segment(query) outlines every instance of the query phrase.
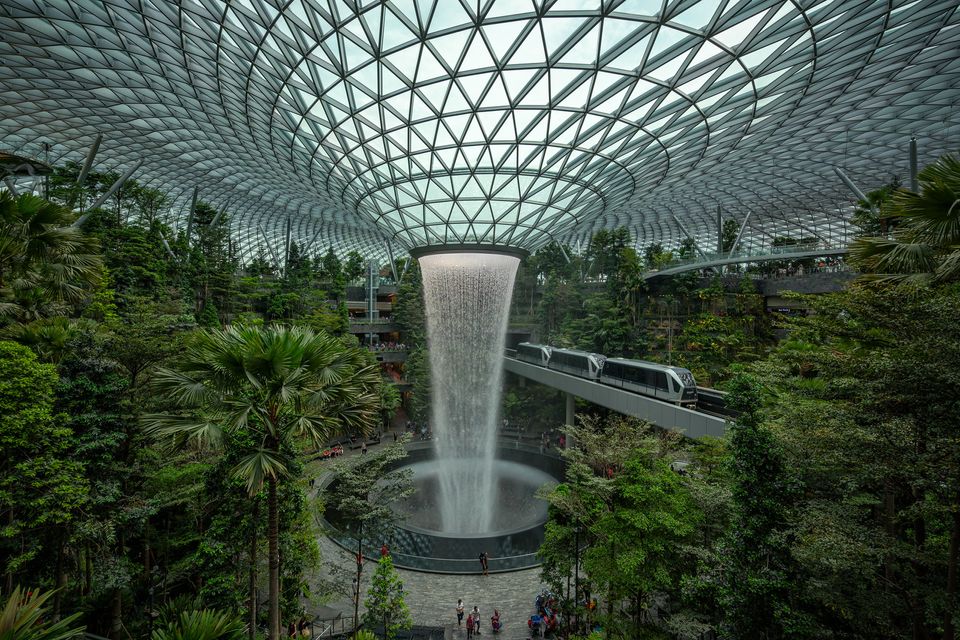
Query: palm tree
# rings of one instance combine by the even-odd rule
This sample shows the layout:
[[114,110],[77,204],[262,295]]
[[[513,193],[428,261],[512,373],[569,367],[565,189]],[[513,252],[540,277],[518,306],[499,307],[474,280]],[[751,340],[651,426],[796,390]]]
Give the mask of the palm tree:
[[377,422],[379,371],[364,352],[330,336],[298,327],[288,328],[229,327],[200,333],[186,350],[177,369],[161,368],[156,372],[155,385],[182,410],[176,414],[153,414],[144,418],[147,429],[160,436],[172,436],[179,446],[195,440],[198,444],[220,444],[226,435],[235,435],[256,443],[255,448],[243,452],[232,473],[245,480],[250,497],[258,494],[266,483],[268,493],[269,639],[279,638],[280,628],[279,613],[278,484],[289,475],[290,458],[300,439],[312,440],[316,445],[338,433],[369,431]]
[[920,191],[916,193],[901,188],[893,194],[891,205],[884,209],[884,215],[897,221],[897,226],[889,237],[862,237],[850,244],[849,261],[864,274],[864,279],[902,284],[922,284],[955,281],[960,279],[960,157],[945,155],[923,169],[918,176]]
[[68,209],[31,194],[14,195],[3,191],[0,195],[0,316],[34,319],[49,314],[51,303],[76,301],[83,296],[84,286],[96,283],[100,277],[102,262],[96,242],[72,224],[76,216]]

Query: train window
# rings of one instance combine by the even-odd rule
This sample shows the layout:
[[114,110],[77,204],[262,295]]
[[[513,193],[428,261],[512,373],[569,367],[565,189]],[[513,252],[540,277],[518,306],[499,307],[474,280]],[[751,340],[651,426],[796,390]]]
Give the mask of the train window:
[[667,384],[667,377],[665,372],[659,371],[655,372],[656,376],[656,385],[657,389],[666,391],[668,389]]

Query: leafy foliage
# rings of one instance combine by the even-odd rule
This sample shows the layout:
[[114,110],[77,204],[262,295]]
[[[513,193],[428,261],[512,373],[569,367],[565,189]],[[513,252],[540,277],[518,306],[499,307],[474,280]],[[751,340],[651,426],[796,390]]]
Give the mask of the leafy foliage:
[[102,260],[97,251],[97,243],[72,224],[76,218],[70,210],[28,193],[15,196],[4,190],[0,195],[0,318],[33,319],[57,313],[60,304],[76,302],[82,298],[85,288],[97,283],[100,277]]
[[920,192],[916,193],[903,189],[895,191],[884,213],[898,223],[891,237],[861,237],[850,245],[850,261],[866,274],[865,279],[903,284],[915,284],[953,282],[960,278],[960,167],[960,158],[948,154],[921,170],[918,177]]
[[245,628],[243,622],[231,614],[212,610],[182,611],[177,618],[164,626],[154,630],[150,640],[241,640],[245,635]]
[[366,624],[373,626],[381,625],[384,631],[384,637],[389,640],[396,638],[398,632],[412,627],[412,621],[404,598],[403,583],[395,569],[390,554],[386,554],[381,557],[372,578],[372,583],[364,603],[366,610],[364,618]]
[[0,614],[0,640],[67,640],[83,636],[84,628],[72,626],[80,614],[76,614],[51,623],[46,617],[50,614],[46,604],[53,594],[50,592],[42,593],[38,591],[24,591],[19,587],[15,587],[8,597]]

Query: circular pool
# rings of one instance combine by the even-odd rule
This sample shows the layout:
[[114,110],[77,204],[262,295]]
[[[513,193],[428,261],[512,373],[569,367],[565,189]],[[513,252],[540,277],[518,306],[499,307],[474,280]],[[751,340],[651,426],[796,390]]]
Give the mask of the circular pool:
[[[448,470],[442,462],[436,460],[430,443],[413,443],[408,448],[408,456],[396,468],[412,470],[415,492],[411,497],[393,506],[395,512],[401,517],[399,525],[387,540],[396,566],[417,570],[457,573],[476,573],[480,571],[479,556],[482,551],[488,554],[490,571],[497,572],[529,568],[540,564],[536,553],[543,540],[548,504],[534,495],[541,486],[562,481],[564,462],[559,457],[522,445],[501,443],[497,450],[493,468],[497,491],[489,528],[484,531],[462,531],[457,522],[442,522],[437,505],[440,474]],[[331,538],[352,552],[356,551],[355,543],[339,524],[337,514],[329,511],[327,520],[331,527]],[[378,553],[380,542],[371,542],[365,553],[373,557]],[[336,491],[336,479],[332,478],[328,484],[328,491]],[[458,460],[456,464],[470,464]]]

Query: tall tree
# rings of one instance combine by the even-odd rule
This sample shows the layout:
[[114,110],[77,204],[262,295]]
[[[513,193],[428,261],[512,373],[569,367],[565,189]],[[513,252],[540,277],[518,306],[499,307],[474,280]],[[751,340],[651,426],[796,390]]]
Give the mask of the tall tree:
[[742,373],[730,381],[727,405],[738,413],[737,423],[732,426],[730,440],[732,492],[732,517],[722,558],[722,585],[720,595],[725,635],[733,639],[761,638],[767,640],[806,637],[809,632],[802,607],[797,603],[793,586],[796,570],[786,537],[788,511],[794,500],[796,489],[785,463],[783,454],[772,432],[763,425],[761,388],[755,378]]
[[254,443],[233,469],[233,474],[244,479],[251,497],[267,486],[269,593],[269,637],[274,640],[280,635],[280,581],[278,485],[287,479],[298,439],[309,439],[316,447],[335,434],[347,432],[365,433],[376,424],[378,369],[367,364],[360,350],[328,336],[299,328],[229,327],[223,330],[203,332],[190,344],[176,369],[160,368],[156,374],[157,389],[183,409],[178,414],[155,414],[145,417],[147,427],[160,436],[173,436],[177,442],[221,443],[223,433],[244,434]]
[[[63,547],[69,534],[69,526],[76,520],[79,510],[87,501],[88,486],[83,475],[83,466],[68,457],[73,435],[65,424],[66,416],[53,413],[53,398],[57,375],[53,366],[39,363],[33,353],[25,347],[9,341],[0,341],[0,452],[0,544],[0,567],[4,574],[4,593],[11,593],[19,575],[40,562],[57,587],[61,585]],[[30,577],[35,581],[41,577],[34,572]],[[49,560],[54,558],[59,562],[55,568]]]
[[369,456],[362,456],[341,461],[336,470],[337,478],[330,505],[347,533],[356,540],[354,611],[354,620],[358,621],[359,593],[363,569],[364,547],[369,540],[385,541],[400,518],[391,505],[413,494],[411,470],[395,470],[396,463],[407,456],[405,446],[410,437],[406,435],[398,443],[385,447]]

